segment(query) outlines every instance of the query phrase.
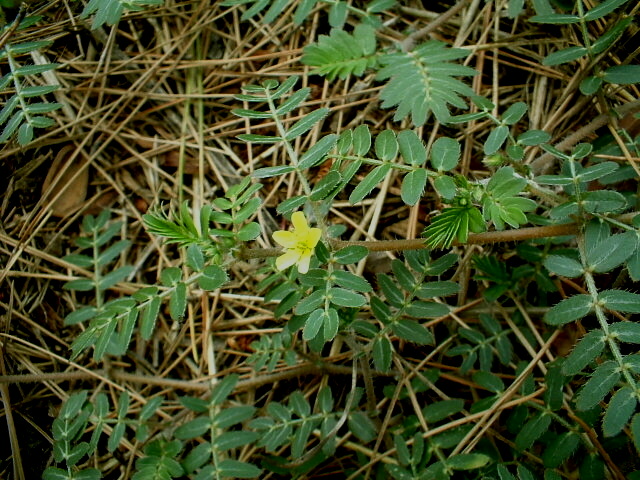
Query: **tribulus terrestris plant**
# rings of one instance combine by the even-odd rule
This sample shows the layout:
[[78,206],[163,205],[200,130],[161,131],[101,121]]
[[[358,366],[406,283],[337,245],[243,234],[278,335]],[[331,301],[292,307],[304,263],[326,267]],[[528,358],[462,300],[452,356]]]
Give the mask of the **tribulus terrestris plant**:
[[[105,370],[110,392],[81,390],[70,394],[52,423],[53,463],[43,474],[46,479],[103,478],[99,458],[127,446],[126,471],[131,478],[306,478],[340,467],[340,478],[448,479],[453,478],[637,478],[640,443],[639,343],[640,217],[637,194],[640,139],[616,124],[617,118],[640,111],[635,84],[640,82],[640,66],[620,60],[616,52],[625,33],[632,31],[638,6],[625,0],[555,6],[546,1],[510,1],[494,7],[511,20],[566,33],[572,44],[540,56],[538,68],[573,69],[561,99],[585,106],[596,100],[608,113],[576,132],[529,128],[529,103],[480,89],[474,78],[484,74],[464,63],[477,45],[422,38],[438,27],[438,20],[421,31],[394,27],[387,12],[411,10],[395,2],[221,1],[237,21],[306,25],[315,14],[327,27],[302,49],[297,68],[305,73],[266,77],[235,92],[231,112],[244,123],[232,146],[250,162],[250,175],[237,175],[216,196],[154,205],[140,218],[152,242],[165,243],[174,257],[155,266],[156,282],[132,283],[137,268],[124,262],[131,244],[110,211],[85,216],[73,250],[63,260],[81,274],[63,284],[73,302],[64,324],[78,331],[70,347],[69,361]],[[128,372],[122,359],[139,355],[131,341],[157,342],[160,328],[173,333],[166,338],[188,338],[195,357],[206,356],[207,378],[196,384],[162,377],[156,385],[168,390],[139,396],[119,383],[146,381],[141,371]],[[34,140],[34,127],[47,127],[53,121],[33,114],[48,113],[61,105],[25,101],[52,92],[54,87],[24,86],[25,77],[54,69],[57,65],[19,66],[15,58],[47,45],[36,42],[2,46],[10,71],[1,85],[15,89],[0,115],[3,142],[15,135],[22,146]],[[249,277],[255,278],[254,295],[262,324],[231,364],[216,338],[215,309],[201,299],[214,299],[214,307]],[[320,76],[330,82],[359,82],[386,117],[378,123],[342,118],[339,107],[317,99],[314,84]],[[341,212],[373,205],[370,216],[379,216],[385,202],[413,222],[411,238],[377,239],[375,224],[367,231]],[[91,28],[118,24],[124,13],[156,2],[121,3],[90,1],[81,16],[95,14]],[[470,6],[461,1],[444,14],[445,21]],[[466,139],[481,124],[486,135],[468,143]],[[203,326],[193,322],[200,298]],[[557,354],[563,336],[570,337],[570,346]],[[611,136],[598,130],[612,118]],[[234,325],[246,326],[238,310]],[[8,28],[28,26],[29,17]]]

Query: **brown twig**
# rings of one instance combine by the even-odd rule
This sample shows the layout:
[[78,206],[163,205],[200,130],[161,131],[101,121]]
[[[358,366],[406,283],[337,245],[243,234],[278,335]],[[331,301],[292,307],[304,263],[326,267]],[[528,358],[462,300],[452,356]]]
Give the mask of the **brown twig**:
[[[523,241],[529,239],[571,235],[577,233],[579,226],[575,223],[523,228],[516,230],[494,231],[469,235],[466,245],[475,245],[505,242]],[[334,248],[339,249],[354,245],[366,247],[370,251],[401,251],[428,248],[424,239],[393,240],[369,241],[349,241],[335,240],[331,243]],[[244,259],[273,257],[282,254],[282,248],[264,248],[262,249],[246,249],[239,252],[239,257]],[[454,245],[460,245],[457,241]]]

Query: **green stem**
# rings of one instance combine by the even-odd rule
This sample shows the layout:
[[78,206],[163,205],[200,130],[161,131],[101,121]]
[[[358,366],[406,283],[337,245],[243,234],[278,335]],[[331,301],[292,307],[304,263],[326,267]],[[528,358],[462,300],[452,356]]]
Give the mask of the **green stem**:
[[[624,360],[617,343],[614,337],[610,335],[609,324],[603,309],[599,302],[598,290],[593,275],[587,269],[584,275],[589,295],[591,295],[597,320],[604,334],[608,346],[615,360],[619,366],[621,372],[627,383],[631,386],[635,393],[636,397],[640,399],[640,393],[636,384],[635,380],[629,370],[625,367]],[[581,234],[578,240],[578,244],[581,257],[585,260],[586,256],[584,239]]]
[[[287,132],[277,113],[277,109],[268,89],[265,92],[267,102],[279,135],[281,137],[290,160],[306,196],[310,199],[312,190],[308,181],[299,168],[299,158],[297,153],[290,141],[286,137]],[[309,200],[317,223],[322,232],[323,239],[328,243],[327,228],[323,214],[318,203]]]

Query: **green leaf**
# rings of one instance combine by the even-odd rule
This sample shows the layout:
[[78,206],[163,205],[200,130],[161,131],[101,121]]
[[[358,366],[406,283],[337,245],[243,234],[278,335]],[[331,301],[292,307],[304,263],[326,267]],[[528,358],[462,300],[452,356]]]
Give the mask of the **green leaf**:
[[434,186],[437,191],[444,199],[448,200],[452,200],[456,196],[457,188],[455,182],[452,178],[448,176],[443,175],[438,177],[434,180]]
[[[401,435],[395,434],[394,437],[394,443],[399,461],[401,465],[408,465],[411,461],[411,455],[408,448],[407,444],[405,440]],[[408,479],[411,480],[411,477],[407,471]],[[393,477],[397,478],[394,474]]]
[[444,208],[441,213],[434,218],[429,226],[425,229],[424,234],[427,238],[427,245],[431,247],[446,248],[450,247],[455,240],[460,243],[464,243],[468,240],[469,231],[479,232],[484,230],[485,224],[481,214],[478,209],[470,205]]
[[[601,35],[591,44],[591,51],[595,54],[599,54],[603,52],[613,45],[624,32],[634,19],[633,15],[625,18],[624,17],[615,22],[613,26],[608,31]],[[603,79],[598,78],[601,84]]]
[[587,182],[591,181],[596,180],[617,170],[620,167],[614,162],[602,162],[584,169],[576,177],[582,182]]
[[59,88],[59,85],[43,85],[39,86],[32,86],[26,87],[21,90],[20,95],[23,97],[29,98],[37,96],[42,96],[53,92]]
[[548,142],[551,138],[550,134],[541,130],[530,130],[523,133],[517,137],[517,143],[527,146],[535,146],[544,143]]
[[302,206],[307,200],[307,198],[304,194],[299,196],[293,197],[289,199],[285,200],[279,204],[275,211],[281,215],[285,215],[296,210]]
[[429,404],[423,410],[423,416],[427,422],[438,422],[464,410],[464,399],[448,399]]
[[631,423],[631,428],[632,438],[634,442],[636,449],[640,451],[640,413],[636,413],[633,417]]
[[278,116],[283,116],[297,108],[306,100],[310,93],[310,88],[302,88],[298,90],[291,95],[284,101],[280,105],[276,110],[275,114]]
[[425,163],[427,156],[427,151],[422,141],[414,131],[410,130],[403,130],[398,133],[397,138],[399,149],[405,163],[415,166],[420,166]]
[[[55,467],[47,467],[43,474],[43,480],[72,480],[75,478],[69,472]],[[98,479],[100,478],[100,474],[98,471]]]
[[215,290],[223,285],[228,279],[226,272],[220,267],[215,265],[209,265],[203,269],[201,278],[199,276],[198,283],[199,287],[203,290],[210,291]]
[[256,222],[251,222],[241,227],[237,234],[238,239],[242,241],[250,241],[255,239],[260,236],[261,232],[261,226]]
[[[433,40],[420,45],[409,52],[400,51],[381,56],[380,63],[384,66],[378,71],[377,80],[388,80],[380,95],[383,109],[397,106],[394,122],[411,115],[413,125],[419,126],[424,124],[431,113],[441,122],[446,122],[450,116],[448,104],[464,109],[468,106],[460,96],[474,96],[473,90],[455,77],[474,75],[478,73],[473,69],[451,61],[466,57],[470,53],[462,49],[450,48],[443,43]],[[406,94],[410,91],[411,95]]]
[[215,447],[220,451],[225,451],[233,448],[237,448],[254,442],[258,437],[258,433],[250,431],[230,431],[228,432],[224,432],[216,437],[214,443]]
[[339,135],[331,134],[326,136],[325,136],[312,146],[301,158],[298,164],[298,169],[302,170],[314,167],[324,160],[326,154],[336,145]]
[[240,117],[254,119],[263,119],[272,117],[272,112],[263,112],[247,109],[234,109],[230,112],[233,114]]
[[333,259],[338,263],[343,265],[357,263],[368,255],[368,250],[366,247],[358,245],[352,245],[343,248],[339,250],[333,254]]
[[177,267],[166,267],[160,274],[160,280],[164,286],[168,287],[172,287],[178,283],[182,278],[182,271]]
[[325,291],[322,289],[315,291],[306,297],[296,306],[295,311],[297,315],[303,315],[311,312],[317,308],[324,303],[325,297]]
[[472,375],[473,381],[477,383],[481,387],[494,393],[500,394],[500,393],[504,392],[505,387],[503,382],[498,376],[491,373],[487,371],[479,370]]
[[408,341],[422,345],[432,345],[435,343],[435,339],[429,330],[427,330],[424,326],[413,320],[402,319],[392,324],[392,330],[394,334],[403,339]]
[[331,303],[335,305],[347,307],[358,307],[364,305],[366,302],[366,298],[362,295],[346,289],[338,287],[334,287],[329,290],[328,297]]
[[372,354],[375,368],[380,371],[384,372],[388,371],[391,365],[393,348],[390,341],[385,336],[379,336],[373,341]]
[[582,205],[585,210],[590,213],[609,213],[621,211],[623,209],[627,206],[627,200],[623,195],[617,192],[606,190],[598,190],[596,191],[586,192],[583,197]]
[[544,58],[542,64],[546,66],[553,66],[565,63],[571,62],[579,58],[580,58],[588,53],[588,48],[578,46],[568,47],[568,48],[557,51],[551,54]]
[[369,417],[363,412],[355,412],[349,415],[348,423],[349,429],[358,439],[364,443],[372,442],[377,436],[377,429]]
[[391,169],[391,164],[384,164],[376,167],[356,186],[349,197],[349,201],[351,204],[355,204],[361,201],[384,179]]
[[328,36],[320,35],[317,43],[306,46],[303,50],[302,63],[316,67],[312,70],[312,74],[326,75],[329,82],[337,77],[344,79],[350,75],[361,76],[367,69],[375,66],[377,59],[375,55],[376,42],[375,31],[370,25],[358,24],[352,35],[341,29],[333,28]]
[[415,288],[416,284],[416,279],[410,271],[403,262],[397,259],[394,259],[391,264],[392,269],[397,281],[401,287],[409,292],[413,292]]
[[210,460],[212,453],[212,445],[208,442],[201,443],[191,450],[184,460],[183,463],[184,468],[187,473],[193,473],[197,469],[203,466]]
[[346,20],[348,13],[346,2],[339,1],[332,4],[329,13],[329,18],[328,18],[330,26],[336,28],[342,28]]
[[65,283],[62,287],[67,290],[86,291],[94,290],[95,285],[94,281],[91,279],[77,279]]
[[285,165],[281,165],[283,166],[266,167],[255,170],[252,175],[255,178],[267,178],[277,176],[284,175],[291,172],[295,170],[294,166]]
[[257,197],[253,197],[246,202],[236,213],[232,221],[235,224],[241,224],[248,220],[249,218],[257,212],[260,207],[262,203],[261,199]]
[[574,278],[584,274],[584,269],[580,263],[568,257],[557,255],[549,255],[544,262],[544,266],[549,270],[559,275],[569,278]]
[[329,195],[334,191],[335,187],[339,185],[342,180],[342,176],[338,171],[334,170],[330,170],[314,187],[309,198],[313,201],[318,201],[323,199]]
[[543,456],[542,456],[545,468],[557,468],[572,455],[581,443],[580,438],[578,435],[571,431],[558,435],[549,445],[545,450]]
[[337,334],[339,329],[339,317],[337,312],[334,308],[330,308],[324,311],[323,316],[323,328],[324,340],[327,342],[333,340]]
[[522,191],[526,184],[526,180],[525,179],[515,175],[514,169],[511,167],[502,167],[494,174],[487,185],[487,189],[495,196],[500,198],[505,197],[510,197],[516,195]]
[[415,294],[420,298],[427,299],[438,297],[447,296],[458,293],[460,290],[460,285],[451,281],[436,281],[424,283]]
[[24,110],[20,110],[15,113],[7,123],[0,137],[0,142],[6,142],[15,132],[18,128],[24,118],[25,114]]
[[620,290],[605,290],[600,293],[598,297],[600,303],[602,303],[605,308],[616,311],[627,313],[640,313],[640,295],[638,294]]
[[449,467],[458,470],[469,470],[481,468],[488,464],[492,460],[489,456],[477,453],[473,453],[469,454],[459,454],[449,458],[446,462]]
[[374,147],[376,155],[379,159],[386,162],[390,162],[394,160],[398,153],[399,147],[397,139],[394,131],[388,129],[381,132],[376,138]]
[[402,307],[404,302],[404,295],[393,280],[389,276],[385,274],[378,274],[377,279],[381,289],[384,295],[390,304],[398,308]]
[[371,147],[371,135],[368,127],[365,123],[355,128],[353,132],[353,151],[354,155],[358,156],[362,156],[366,155],[369,151]]
[[639,344],[640,342],[640,323],[632,322],[618,322],[610,326],[609,330],[611,335],[621,342]]
[[509,157],[510,158],[514,160],[520,161],[523,160],[524,156],[525,153],[524,148],[519,145],[508,145],[506,148],[506,152]]
[[564,379],[560,366],[555,362],[549,366],[545,376],[546,389],[544,395],[544,400],[549,409],[554,410],[558,410],[562,408],[564,399],[563,395]]
[[613,235],[605,241],[601,242],[594,247],[586,250],[586,259],[588,268],[597,273],[604,273],[609,271],[621,264],[632,254],[636,246],[636,237],[635,232],[629,232],[622,234]]
[[362,277],[358,276],[346,271],[334,271],[332,274],[333,280],[336,284],[342,287],[353,290],[361,292],[371,292],[372,288],[368,281]]
[[65,326],[77,324],[95,317],[98,311],[95,307],[90,306],[86,306],[72,312],[65,317],[64,322]]
[[318,333],[324,322],[324,310],[318,308],[311,313],[307,318],[304,325],[303,332],[303,339],[309,341],[315,338]]
[[640,65],[623,65],[617,66],[610,67],[604,72],[603,76],[604,82],[623,85],[630,84],[640,83]]
[[417,204],[423,194],[427,181],[427,171],[421,168],[412,171],[405,175],[402,182],[401,189],[401,197],[404,203],[411,206]]
[[[277,136],[264,135],[252,134],[241,134],[236,137],[241,140],[249,143],[264,144],[268,144],[281,142],[284,138]],[[264,178],[262,177],[256,177],[259,178]]]
[[285,137],[287,140],[291,140],[309,131],[317,123],[326,117],[329,112],[329,108],[321,108],[310,113],[298,121],[290,128],[286,132]]
[[578,393],[576,399],[576,408],[583,411],[591,409],[604,399],[604,398],[619,380],[621,374],[615,361],[610,360],[605,362],[598,366],[591,377]]
[[477,112],[465,114],[450,116],[448,122],[450,124],[457,124],[466,123],[477,120],[483,119],[487,117],[487,112],[481,111],[482,112]]
[[592,301],[590,296],[585,294],[580,294],[564,299],[547,311],[544,317],[545,322],[551,325],[558,326],[580,319],[587,315],[592,310]]
[[484,155],[491,155],[497,152],[501,148],[505,141],[508,137],[509,133],[509,128],[505,125],[500,125],[491,131],[484,144]]
[[607,0],[602,2],[593,8],[589,10],[585,13],[584,18],[587,21],[591,21],[596,20],[605,16],[614,11],[614,10],[628,2],[628,0]]
[[603,333],[600,329],[596,329],[589,332],[583,336],[565,360],[562,366],[562,373],[568,376],[576,374],[583,370],[586,366],[597,358],[601,354],[604,349],[605,343],[605,337]]
[[262,473],[261,469],[251,464],[237,460],[230,459],[226,459],[218,462],[218,471],[221,477],[240,478],[258,478]]
[[636,395],[631,387],[627,386],[622,386],[612,397],[606,409],[602,425],[604,437],[611,437],[619,434],[626,425],[635,411],[637,403]]
[[115,451],[118,447],[125,433],[126,424],[122,422],[118,422],[114,427],[109,437],[107,445],[107,451],[111,453]]
[[181,321],[183,318],[185,313],[187,302],[187,285],[183,282],[179,282],[175,287],[175,289],[170,297],[169,307],[171,318],[176,321]]
[[420,319],[429,318],[435,318],[445,316],[450,313],[449,307],[445,304],[441,303],[431,302],[414,301],[405,308],[405,313],[409,316]]
[[209,403],[212,405],[218,405],[222,404],[233,391],[239,379],[238,375],[234,374],[227,374],[214,386]]
[[[240,405],[242,406],[231,407],[220,410],[215,416],[213,422],[216,427],[223,429],[239,424],[249,419],[254,415],[256,408],[252,405]],[[237,382],[237,376],[235,382],[231,381],[223,393],[224,393],[225,397],[217,402],[219,404],[223,402],[230,393],[231,393]],[[207,410],[208,408],[208,402],[207,404]]]
[[440,172],[445,171],[449,171],[455,168],[459,162],[461,151],[461,147],[458,141],[452,138],[446,137],[440,137],[433,143],[430,154],[430,161],[433,167]]
[[200,272],[204,267],[205,261],[204,256],[200,247],[195,244],[190,244],[186,252],[187,256],[186,263],[193,271]]
[[71,394],[65,402],[57,418],[70,419],[78,416],[87,399],[88,393],[87,391],[82,391]]
[[34,134],[32,125],[28,123],[24,123],[19,127],[17,135],[17,139],[19,144],[24,146],[31,142],[33,138],[33,134]]
[[[98,255],[96,262],[98,266],[103,267],[110,263],[114,259],[128,248],[131,244],[131,242],[127,240],[121,240],[112,245]],[[85,255],[70,255],[65,257],[66,260],[77,265],[79,265],[72,260],[77,259],[86,264],[78,266],[82,266],[87,267],[93,263],[87,264],[86,263],[89,257]]]
[[14,95],[7,101],[4,106],[0,112],[0,124],[5,123],[9,117],[13,112],[18,105],[20,99],[18,95]]
[[580,92],[584,95],[592,95],[597,92],[603,83],[603,78],[594,76],[590,76],[583,79],[579,86]]
[[528,108],[527,104],[523,102],[518,102],[513,104],[503,113],[502,118],[502,122],[507,125],[512,125],[520,121],[523,116],[527,112]]
[[506,466],[505,466],[501,464],[497,465],[497,471],[499,479],[500,480],[517,480],[509,471]]
[[522,428],[518,433],[515,440],[516,448],[523,451],[529,449],[537,439],[547,432],[551,421],[551,417],[544,413],[538,413],[531,418]]

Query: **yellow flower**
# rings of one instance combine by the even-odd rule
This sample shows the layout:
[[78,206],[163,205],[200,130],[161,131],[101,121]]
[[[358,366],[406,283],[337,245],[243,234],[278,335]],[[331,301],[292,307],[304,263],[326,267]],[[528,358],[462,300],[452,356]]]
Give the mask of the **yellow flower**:
[[296,264],[299,272],[304,274],[308,272],[311,258],[314,252],[314,249],[321,237],[321,230],[318,228],[309,228],[305,214],[301,212],[296,212],[292,214],[293,231],[277,231],[273,233],[273,240],[285,248],[285,253],[276,259],[276,266],[279,270],[283,270],[295,264]]

